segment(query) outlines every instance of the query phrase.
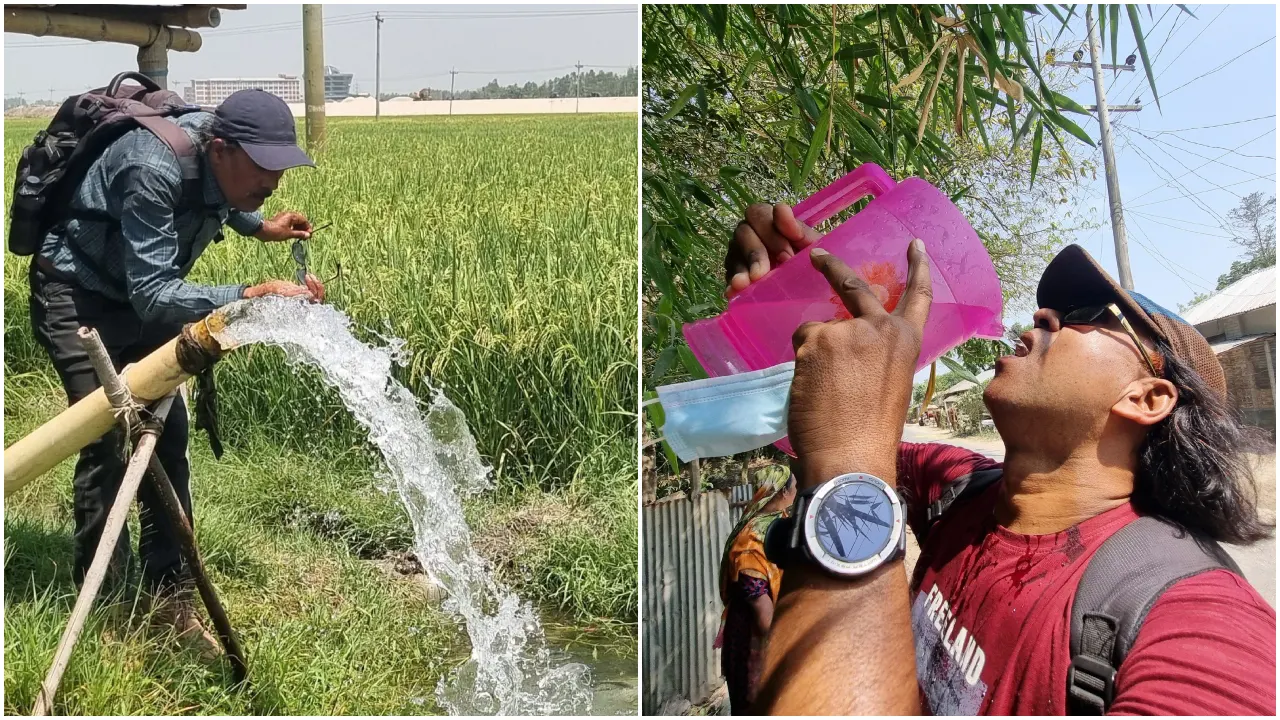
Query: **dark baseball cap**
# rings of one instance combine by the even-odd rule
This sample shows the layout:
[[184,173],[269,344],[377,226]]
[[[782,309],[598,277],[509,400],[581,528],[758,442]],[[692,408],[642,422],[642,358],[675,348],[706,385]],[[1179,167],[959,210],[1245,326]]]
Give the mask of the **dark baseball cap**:
[[1227,392],[1224,372],[1207,340],[1192,326],[1179,316],[1138,293],[1124,290],[1082,247],[1072,244],[1063,249],[1050,263],[1041,277],[1037,291],[1037,302],[1040,307],[1065,312],[1075,308],[1114,302],[1137,331],[1148,339],[1160,339],[1169,345],[1175,358],[1192,368],[1208,386],[1225,398]]
[[242,147],[256,165],[266,170],[279,171],[302,166],[314,167],[314,163],[298,145],[294,118],[287,104],[278,96],[257,88],[237,91],[229,96],[216,108],[212,131],[214,137],[234,141]]

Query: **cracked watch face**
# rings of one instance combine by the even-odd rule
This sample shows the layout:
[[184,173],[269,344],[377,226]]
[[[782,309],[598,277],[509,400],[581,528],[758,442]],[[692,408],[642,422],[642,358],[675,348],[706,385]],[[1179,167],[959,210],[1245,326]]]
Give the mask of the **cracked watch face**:
[[902,507],[895,492],[880,479],[870,475],[850,474],[836,479],[819,490],[806,513],[805,533],[810,553],[820,565],[840,575],[860,575],[875,569],[892,557],[898,546],[904,520]]

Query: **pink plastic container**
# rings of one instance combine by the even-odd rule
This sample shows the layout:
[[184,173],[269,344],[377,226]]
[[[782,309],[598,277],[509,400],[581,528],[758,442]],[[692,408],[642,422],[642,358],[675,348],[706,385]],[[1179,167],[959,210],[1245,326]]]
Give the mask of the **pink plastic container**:
[[[964,216],[941,191],[915,176],[897,184],[881,167],[866,163],[793,208],[798,220],[815,227],[869,194],[874,198],[867,207],[826,234],[816,245],[839,257],[871,284],[888,309],[893,309],[906,286],[908,245],[914,237],[922,239],[930,259],[934,299],[924,331],[918,370],[961,343],[975,337],[997,339],[1003,336],[1001,287],[989,255]],[[849,316],[839,298],[809,261],[807,248],[728,301],[726,310],[717,317],[686,324],[682,330],[692,352],[711,377],[761,369],[793,360],[792,334],[802,323]],[[785,439],[777,445],[790,453]]]

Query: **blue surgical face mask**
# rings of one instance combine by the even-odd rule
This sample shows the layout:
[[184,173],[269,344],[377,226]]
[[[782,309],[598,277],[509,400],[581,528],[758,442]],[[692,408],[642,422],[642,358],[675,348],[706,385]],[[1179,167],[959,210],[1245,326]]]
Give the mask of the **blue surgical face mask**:
[[761,370],[658,387],[658,401],[666,417],[662,429],[664,437],[683,463],[697,458],[728,456],[762,447],[786,437],[789,396],[794,372],[794,361]]

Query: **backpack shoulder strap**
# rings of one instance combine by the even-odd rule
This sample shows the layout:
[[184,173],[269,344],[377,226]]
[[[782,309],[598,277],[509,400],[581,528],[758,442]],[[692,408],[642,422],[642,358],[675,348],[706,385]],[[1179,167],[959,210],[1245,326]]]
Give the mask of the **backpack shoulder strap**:
[[1104,714],[1113,700],[1117,670],[1132,647],[1147,614],[1162,594],[1179,581],[1214,569],[1227,569],[1242,576],[1238,566],[1216,542],[1192,534],[1158,518],[1140,517],[1107,539],[1092,557],[1075,592],[1071,614],[1070,637],[1071,666],[1068,672],[1067,712],[1073,715]]
[[922,544],[928,532],[956,502],[976,496],[1003,476],[1003,469],[979,470],[960,477],[945,486],[938,500],[930,504],[926,510],[926,522],[917,539]]
[[184,203],[194,209],[203,207],[200,183],[200,158],[198,150],[188,133],[175,123],[170,121],[159,115],[142,115],[134,117],[137,122],[160,139],[174,152],[182,172],[182,191]]

